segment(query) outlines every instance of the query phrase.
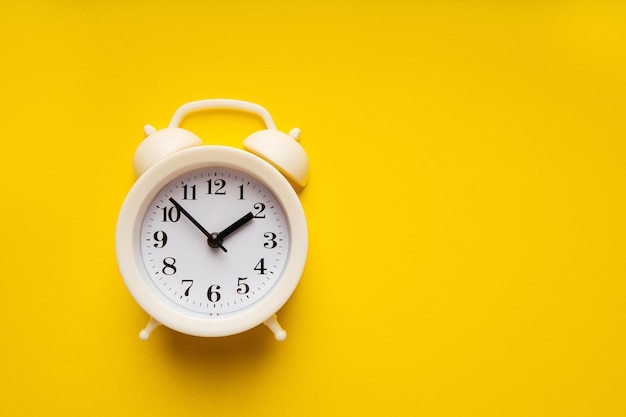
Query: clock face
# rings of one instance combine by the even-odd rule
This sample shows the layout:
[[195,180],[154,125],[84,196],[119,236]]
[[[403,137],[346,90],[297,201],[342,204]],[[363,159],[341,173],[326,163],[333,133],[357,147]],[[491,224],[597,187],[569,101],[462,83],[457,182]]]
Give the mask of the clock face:
[[214,166],[191,171],[179,176],[160,189],[147,208],[140,230],[141,255],[149,280],[158,291],[173,303],[185,310],[216,318],[234,313],[251,306],[268,294],[279,280],[289,257],[290,237],[289,224],[280,203],[262,182],[253,176],[232,168]]

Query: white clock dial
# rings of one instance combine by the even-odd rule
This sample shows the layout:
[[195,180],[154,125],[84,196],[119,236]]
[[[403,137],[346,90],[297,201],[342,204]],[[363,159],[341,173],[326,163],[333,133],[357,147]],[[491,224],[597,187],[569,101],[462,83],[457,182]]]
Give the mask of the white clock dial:
[[289,224],[282,208],[276,198],[261,181],[248,174],[232,168],[213,166],[188,172],[171,181],[158,192],[146,210],[140,233],[142,258],[150,282],[171,302],[190,311],[217,318],[245,309],[262,299],[279,280],[289,257],[290,237]]

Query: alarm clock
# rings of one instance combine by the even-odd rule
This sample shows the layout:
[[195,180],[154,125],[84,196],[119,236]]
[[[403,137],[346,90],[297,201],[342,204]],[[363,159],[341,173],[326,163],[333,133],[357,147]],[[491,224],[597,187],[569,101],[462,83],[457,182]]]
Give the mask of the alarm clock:
[[[294,128],[289,134],[278,131],[268,111],[257,104],[238,100],[210,99],[187,103],[176,110],[168,127],[158,130],[149,125],[145,126],[146,137],[139,145],[134,155],[133,164],[137,179],[124,201],[117,221],[115,241],[118,267],[129,292],[151,319],[139,335],[145,341],[159,324],[188,335],[211,337],[234,335],[264,323],[278,340],[284,340],[286,335],[275,315],[292,294],[300,280],[307,256],[308,236],[305,214],[294,187],[304,187],[308,179],[309,164],[305,151],[298,142],[299,130]],[[179,125],[190,112],[212,109],[229,109],[257,114],[267,128],[253,133],[243,141],[243,149],[216,145],[205,145],[199,137]]]

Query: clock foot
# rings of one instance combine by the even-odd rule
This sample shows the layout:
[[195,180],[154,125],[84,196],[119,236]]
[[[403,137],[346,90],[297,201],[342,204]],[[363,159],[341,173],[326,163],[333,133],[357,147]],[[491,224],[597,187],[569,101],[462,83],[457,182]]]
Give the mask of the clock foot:
[[139,336],[140,340],[147,340],[154,329],[155,329],[161,325],[162,324],[153,318],[150,318],[150,320],[146,327],[140,331]]
[[284,341],[286,337],[286,331],[282,329],[280,325],[277,320],[277,316],[273,315],[272,317],[263,322],[274,334],[275,339],[278,341]]

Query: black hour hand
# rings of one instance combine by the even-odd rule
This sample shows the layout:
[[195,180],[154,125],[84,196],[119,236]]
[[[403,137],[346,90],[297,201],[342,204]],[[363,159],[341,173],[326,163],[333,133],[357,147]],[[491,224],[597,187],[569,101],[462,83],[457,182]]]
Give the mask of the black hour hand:
[[249,221],[254,217],[252,213],[250,211],[232,224],[220,232],[219,235],[220,238],[223,239],[238,229]]
[[227,251],[222,245],[223,240],[238,229],[251,220],[255,216],[250,212],[249,212],[243,216],[220,232],[211,234],[211,237],[209,237],[209,245],[213,247],[221,247],[225,251]]

